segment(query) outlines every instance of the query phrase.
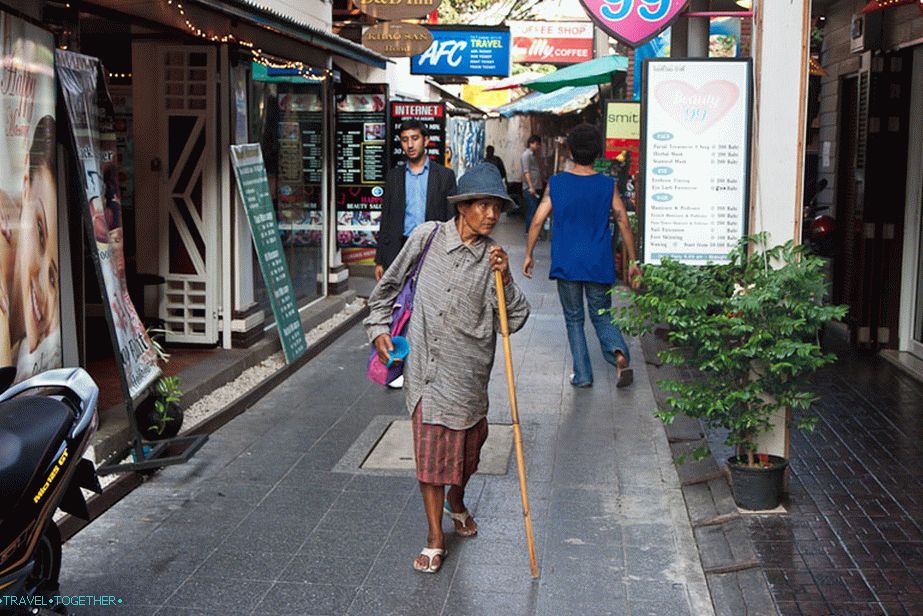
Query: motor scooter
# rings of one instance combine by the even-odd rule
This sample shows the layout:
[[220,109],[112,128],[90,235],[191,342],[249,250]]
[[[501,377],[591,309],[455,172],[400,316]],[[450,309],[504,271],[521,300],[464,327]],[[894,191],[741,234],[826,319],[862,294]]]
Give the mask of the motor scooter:
[[3,367],[0,371],[0,514],[0,614],[69,614],[57,595],[61,561],[61,534],[53,518],[57,509],[85,519],[90,518],[81,488],[101,493],[93,462],[82,458],[98,425],[97,405],[99,390],[92,378],[81,368],[58,369],[45,372],[12,386],[16,369]]

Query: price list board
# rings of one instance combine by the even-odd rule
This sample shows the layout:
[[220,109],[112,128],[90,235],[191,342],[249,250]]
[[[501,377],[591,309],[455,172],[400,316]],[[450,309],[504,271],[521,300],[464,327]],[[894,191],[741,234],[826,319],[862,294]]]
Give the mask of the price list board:
[[392,168],[404,159],[400,141],[400,127],[403,122],[410,119],[416,119],[427,127],[429,134],[429,145],[427,149],[427,155],[433,160],[441,164],[445,164],[446,156],[446,122],[445,105],[441,103],[424,103],[392,101],[390,105],[390,123],[391,135],[389,140],[391,164]]
[[335,196],[337,219],[337,243],[339,247],[375,247],[380,221],[387,161],[386,136],[387,123],[386,109],[382,95],[347,94],[338,104],[335,127]]
[[655,264],[666,256],[688,264],[726,263],[729,254],[748,231],[751,97],[752,68],[750,60],[693,60],[647,59],[644,65],[642,139],[643,198],[642,215],[642,261]]
[[269,298],[287,363],[292,363],[307,350],[303,328],[295,299],[294,291],[279,236],[279,230],[272,201],[264,162],[259,144],[231,145],[231,158],[236,177],[239,194],[245,209],[263,278],[269,291]]

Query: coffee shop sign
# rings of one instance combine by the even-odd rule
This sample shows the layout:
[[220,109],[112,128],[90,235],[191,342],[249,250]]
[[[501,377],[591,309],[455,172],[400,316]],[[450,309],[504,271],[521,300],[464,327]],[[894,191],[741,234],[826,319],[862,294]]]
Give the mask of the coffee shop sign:
[[690,0],[580,0],[586,12],[596,24],[614,38],[631,47],[637,47],[649,41],[663,31],[684,12]]
[[362,12],[375,18],[392,21],[397,20],[419,18],[424,17],[438,8],[443,0],[359,0],[353,2]]

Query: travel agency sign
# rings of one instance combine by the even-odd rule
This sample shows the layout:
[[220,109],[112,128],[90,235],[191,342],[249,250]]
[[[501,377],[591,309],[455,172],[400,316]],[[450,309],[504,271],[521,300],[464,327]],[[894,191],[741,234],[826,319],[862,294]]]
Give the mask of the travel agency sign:
[[607,34],[633,48],[643,45],[671,25],[685,10],[690,0],[579,0],[588,14]]

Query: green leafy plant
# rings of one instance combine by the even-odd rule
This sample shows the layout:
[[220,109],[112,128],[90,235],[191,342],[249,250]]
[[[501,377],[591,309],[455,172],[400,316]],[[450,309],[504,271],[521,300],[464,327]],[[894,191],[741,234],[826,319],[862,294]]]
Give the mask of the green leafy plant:
[[183,394],[180,388],[180,379],[174,375],[160,378],[155,387],[154,415],[157,422],[149,426],[147,430],[156,432],[158,435],[162,435],[166,427],[166,424],[175,420],[171,413],[171,407],[178,404]]
[[[807,378],[821,367],[832,362],[836,356],[822,352],[818,335],[823,324],[844,318],[847,307],[826,304],[827,286],[823,260],[791,242],[767,249],[765,234],[743,239],[723,265],[691,266],[670,259],[642,266],[644,290],[625,306],[613,308],[613,319],[632,335],[643,335],[659,325],[666,326],[672,347],[658,354],[665,363],[692,371],[693,378],[686,381],[668,380],[658,384],[670,393],[668,410],[656,414],[667,424],[679,414],[701,419],[710,428],[723,428],[729,432],[726,441],[749,466],[757,466],[757,436],[772,429],[772,418],[779,410],[792,409],[797,429],[812,430],[817,420],[809,411],[816,398],[807,386]],[[708,453],[704,448],[693,455],[700,458]]]

